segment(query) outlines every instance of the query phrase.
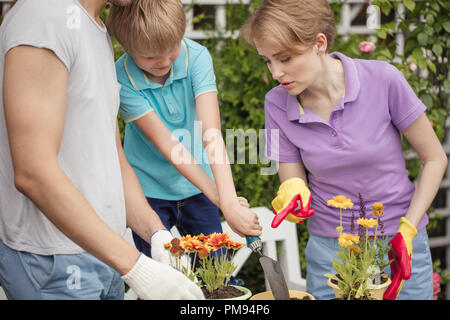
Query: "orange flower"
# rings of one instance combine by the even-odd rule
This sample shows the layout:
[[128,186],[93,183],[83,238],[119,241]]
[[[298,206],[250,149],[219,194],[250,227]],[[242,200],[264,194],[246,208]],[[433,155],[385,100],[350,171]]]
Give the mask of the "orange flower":
[[351,246],[349,250],[355,254],[355,256],[358,256],[361,252],[361,248],[357,246]]
[[204,246],[204,244],[199,240],[195,238],[191,238],[191,239],[184,240],[181,245],[183,249],[190,251],[196,251],[202,249]]
[[229,238],[225,245],[228,249],[233,249],[235,250],[243,247],[243,244],[238,242],[236,242],[230,239]]
[[165,243],[167,244],[163,244],[163,247],[166,249],[170,249],[171,245],[171,243]]
[[203,248],[198,251],[198,256],[200,259],[204,259],[208,257],[210,252],[210,248],[208,251],[208,246],[204,246]]
[[188,234],[189,235],[183,236],[182,235],[181,240],[182,242],[186,241],[189,241],[193,239],[197,239],[197,238],[195,235],[194,237]]
[[384,213],[384,208],[383,204],[379,202],[375,202],[372,207],[373,210],[373,214],[378,217],[383,215]]
[[170,253],[175,256],[181,256],[184,252],[183,248],[182,248],[179,246],[175,245],[170,248]]
[[197,236],[198,240],[203,241],[201,242],[206,242],[210,237],[210,235],[206,236],[202,233],[201,234]]
[[175,246],[179,246],[180,244],[180,239],[176,238],[173,238],[170,243]]
[[211,248],[215,251],[216,251],[222,247],[225,246],[230,237],[230,236],[227,232],[223,233],[218,233],[214,232],[216,233],[211,234],[209,239],[206,243],[213,247]]

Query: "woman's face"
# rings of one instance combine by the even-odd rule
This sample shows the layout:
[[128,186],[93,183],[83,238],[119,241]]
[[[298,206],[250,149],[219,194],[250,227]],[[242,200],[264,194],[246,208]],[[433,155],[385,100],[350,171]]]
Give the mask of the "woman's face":
[[298,95],[310,86],[315,81],[320,68],[320,58],[317,54],[317,50],[315,46],[298,45],[298,49],[295,53],[279,46],[265,42],[258,43],[257,41],[256,46],[259,55],[263,59],[272,75],[273,79],[278,81],[282,86],[285,89],[292,95]]

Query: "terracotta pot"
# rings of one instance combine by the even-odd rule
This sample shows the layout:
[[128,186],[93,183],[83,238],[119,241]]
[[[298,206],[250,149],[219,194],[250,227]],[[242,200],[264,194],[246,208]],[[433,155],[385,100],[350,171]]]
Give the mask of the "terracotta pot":
[[[388,278],[389,279],[385,282],[379,285],[375,285],[373,289],[369,290],[370,292],[371,298],[374,300],[383,300],[383,296],[385,291],[390,284],[392,279]],[[332,288],[333,288],[336,298],[342,298],[342,292],[340,288],[339,288],[337,284],[332,283],[331,278],[328,278],[327,284]]]
[[[274,295],[273,297],[272,291],[265,291],[267,292],[262,292],[255,295],[250,298],[250,300],[275,300]],[[307,296],[312,300],[317,300],[312,295],[306,292],[294,290],[289,290],[289,294],[291,298],[296,298],[301,299]]]
[[246,300],[250,298],[252,296],[252,292],[247,288],[235,285],[230,285],[238,289],[243,292],[243,295],[241,296],[231,298],[215,299],[213,300]]

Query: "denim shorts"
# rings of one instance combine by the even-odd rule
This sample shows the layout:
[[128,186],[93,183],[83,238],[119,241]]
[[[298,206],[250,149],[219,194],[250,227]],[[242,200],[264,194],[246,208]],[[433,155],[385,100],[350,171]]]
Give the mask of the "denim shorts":
[[[198,235],[202,233],[206,235],[216,232],[222,232],[220,216],[218,209],[203,193],[184,199],[175,201],[151,198],[147,198],[148,203],[159,216],[165,227],[169,230],[175,225],[183,237],[188,234],[193,235]],[[151,249],[148,242],[150,239],[146,241],[133,232],[133,238],[136,248],[151,258]]]
[[13,300],[122,300],[124,296],[124,283],[119,273],[93,256],[88,253],[74,254],[41,255],[20,251],[13,250],[0,241],[0,283],[8,299]]
[[[335,298],[333,290],[327,284],[327,279],[323,274],[330,273],[334,273],[332,264],[332,260],[336,258],[336,251],[340,250],[338,243],[336,238],[321,237],[310,234],[305,252],[307,265],[307,291],[318,299],[327,300]],[[433,300],[432,262],[428,237],[425,227],[418,232],[413,241],[412,270],[412,274],[409,280],[405,281],[397,300]],[[390,274],[390,268],[389,266],[383,271]],[[392,239],[392,237],[388,237],[386,243]],[[386,255],[385,261],[389,261]]]

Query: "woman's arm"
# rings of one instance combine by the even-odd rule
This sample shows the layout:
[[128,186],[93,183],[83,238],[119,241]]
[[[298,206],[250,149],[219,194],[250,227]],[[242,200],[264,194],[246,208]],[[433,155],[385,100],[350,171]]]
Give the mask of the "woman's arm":
[[424,113],[402,132],[414,149],[418,154],[423,166],[422,172],[405,218],[411,222],[415,226],[417,226],[430,206],[439,188],[448,163],[447,156],[428,119]]
[[278,174],[280,178],[281,183],[282,183],[287,180],[294,177],[301,178],[307,185],[307,179],[305,169],[302,163],[302,162],[289,163],[283,162],[279,162],[279,165]]
[[214,91],[199,95],[196,99],[196,103],[198,119],[202,126],[202,136],[203,142],[215,180],[220,200],[220,207],[228,223],[233,230],[241,236],[248,235],[260,235],[262,229],[259,224],[257,215],[248,208],[241,205],[237,196],[224,141],[221,132],[220,114],[218,104],[217,93]]

